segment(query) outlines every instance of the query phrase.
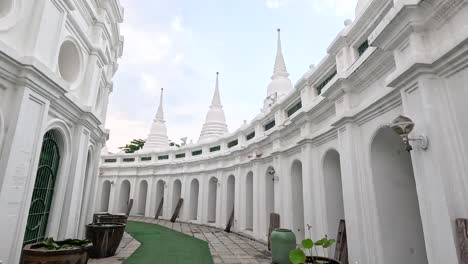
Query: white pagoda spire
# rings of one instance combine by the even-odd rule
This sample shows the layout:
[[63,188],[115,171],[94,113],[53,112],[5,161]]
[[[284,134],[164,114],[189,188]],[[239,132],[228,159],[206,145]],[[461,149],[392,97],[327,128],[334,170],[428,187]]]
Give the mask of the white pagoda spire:
[[277,51],[276,55],[274,68],[273,75],[271,78],[272,80],[277,78],[281,76],[282,77],[286,77],[286,78],[290,75],[287,71],[286,66],[284,59],[284,57],[282,51],[281,42],[280,29],[277,29],[278,34],[277,39]]
[[153,121],[149,135],[144,146],[144,150],[155,150],[164,149],[169,147],[169,142],[167,134],[167,129],[165,124],[163,106],[163,88],[161,88],[160,103],[155,117]]
[[219,74],[217,71],[215,89],[211,105],[209,110],[206,116],[206,119],[204,124],[200,135],[199,142],[201,143],[219,138],[219,137],[228,132],[224,113],[220,98],[219,87],[219,82],[218,80]]
[[280,29],[278,29],[277,45],[277,49],[273,73],[270,84],[268,86],[267,93],[267,97],[265,101],[265,107],[270,106],[276,102],[280,98],[290,92],[293,88],[292,82],[290,81],[283,55],[282,51],[281,42]]

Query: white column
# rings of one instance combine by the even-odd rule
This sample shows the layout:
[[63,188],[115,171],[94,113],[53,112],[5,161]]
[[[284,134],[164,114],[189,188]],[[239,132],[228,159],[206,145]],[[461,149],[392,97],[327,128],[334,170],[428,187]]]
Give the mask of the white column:
[[0,258],[6,263],[18,263],[20,258],[22,244],[33,190],[35,182],[38,160],[42,143],[44,125],[49,106],[49,102],[40,96],[26,89],[21,91],[22,88],[18,87],[18,108],[11,109],[12,113],[18,113],[16,122],[13,121],[8,124],[9,130],[5,137],[4,153],[2,157],[8,157],[0,161],[0,210],[3,214],[0,218],[0,230],[2,235],[2,239],[9,242],[0,247]]
[[375,252],[371,253],[375,247],[371,243],[375,243],[372,232],[368,227],[371,226],[368,219],[364,215],[363,209],[370,206],[364,202],[362,190],[363,176],[363,172],[359,169],[362,150],[363,143],[361,141],[359,135],[358,127],[352,124],[346,124],[339,128],[339,144],[342,148],[341,154],[342,154],[341,170],[342,174],[343,192],[344,206],[346,222],[346,228],[348,245],[349,263],[370,264],[375,263]]
[[457,204],[457,197],[461,208],[460,214],[467,211],[466,203],[456,195],[465,192],[462,181],[457,178],[464,174],[457,170],[461,166],[456,162],[460,158],[451,156],[461,146],[456,146],[449,134],[454,132],[445,130],[451,125],[454,130],[456,128],[450,121],[450,112],[444,112],[448,107],[441,102],[440,91],[444,86],[444,81],[435,76],[428,75],[420,77],[418,88],[401,90],[403,101],[404,114],[412,119],[416,123],[414,131],[411,135],[427,134],[430,138],[430,145],[427,151],[421,150],[415,142],[411,154],[421,216],[422,220],[428,260],[430,264],[443,263],[457,263],[458,259],[455,242],[456,236],[454,229],[456,215],[453,211],[451,217],[449,209],[458,210],[448,206],[452,204]]

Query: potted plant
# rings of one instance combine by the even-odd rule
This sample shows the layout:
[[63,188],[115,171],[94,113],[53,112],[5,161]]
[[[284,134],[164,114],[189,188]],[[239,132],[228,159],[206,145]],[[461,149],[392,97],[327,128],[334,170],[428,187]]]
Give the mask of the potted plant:
[[[315,242],[310,238],[302,240],[301,247],[299,247],[290,251],[289,256],[290,261],[294,264],[341,264],[340,262],[332,258],[326,257],[328,250],[336,241],[335,239],[328,239],[327,235],[319,240],[315,241]],[[323,256],[319,256],[319,247],[322,247]],[[312,237],[311,232],[311,226],[307,225],[310,237]]]
[[93,246],[90,251],[91,257],[96,258],[100,258],[109,257],[114,255],[120,243],[124,233],[125,228],[126,224],[116,223],[94,223],[86,225],[86,238],[93,242]]
[[26,245],[23,249],[22,259],[21,263],[26,264],[34,264],[38,263],[45,264],[66,264],[71,263],[82,264],[86,264],[89,258],[88,251],[92,246],[91,242],[87,240],[68,239],[61,241],[54,241],[53,238],[48,238],[44,241]]

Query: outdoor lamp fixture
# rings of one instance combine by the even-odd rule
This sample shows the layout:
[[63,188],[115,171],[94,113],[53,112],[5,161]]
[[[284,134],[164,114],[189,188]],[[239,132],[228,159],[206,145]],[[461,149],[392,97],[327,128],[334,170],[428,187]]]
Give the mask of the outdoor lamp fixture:
[[274,175],[275,173],[275,169],[272,167],[270,167],[267,172],[268,172],[269,175]]
[[413,150],[413,148],[410,143],[410,141],[413,141],[418,143],[421,148],[421,149],[426,150],[428,149],[429,143],[427,136],[423,135],[424,134],[411,138],[409,137],[409,133],[411,133],[414,128],[415,124],[410,118],[401,115],[392,121],[391,126],[391,128],[401,137],[405,146],[405,150],[409,152],[409,151]]
[[113,185],[115,183],[113,179],[111,182],[110,180],[110,184]]

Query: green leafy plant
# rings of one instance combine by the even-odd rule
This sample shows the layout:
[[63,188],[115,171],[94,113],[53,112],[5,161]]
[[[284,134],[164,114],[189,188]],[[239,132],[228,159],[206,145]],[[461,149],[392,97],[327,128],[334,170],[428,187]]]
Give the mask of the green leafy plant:
[[130,143],[125,145],[126,146],[120,147],[118,148],[121,149],[126,153],[134,153],[134,152],[139,150],[142,149],[145,143],[145,140],[141,139],[132,139]]
[[[311,238],[303,239],[300,245],[302,246],[290,251],[289,256],[290,261],[294,264],[301,264],[305,263],[308,258],[315,264],[326,264],[330,262],[323,260],[315,260],[312,256],[314,250],[316,256],[319,256],[318,249],[320,246],[325,256],[325,251],[337,241],[334,239],[328,239],[327,234],[322,238],[314,242]],[[309,236],[312,237],[311,230],[312,226],[308,225],[307,226],[309,232]]]
[[35,248],[40,249],[51,250],[72,249],[76,248],[80,248],[88,246],[91,242],[88,240],[69,239],[61,241],[56,241],[52,238],[47,238],[47,239],[39,243],[35,247]]

